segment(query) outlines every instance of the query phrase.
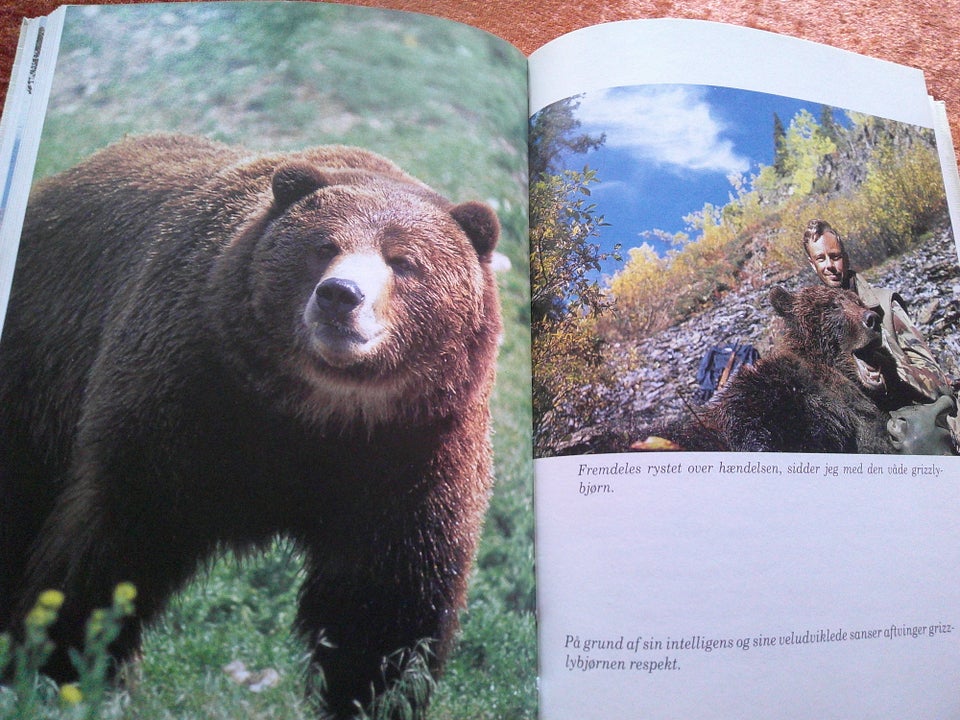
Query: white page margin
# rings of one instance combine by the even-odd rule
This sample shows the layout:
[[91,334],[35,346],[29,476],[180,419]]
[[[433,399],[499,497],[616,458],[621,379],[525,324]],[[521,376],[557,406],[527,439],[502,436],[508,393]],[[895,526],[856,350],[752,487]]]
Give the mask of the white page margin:
[[547,105],[572,96],[605,88],[649,84],[689,84],[727,87],[769,93],[856,111],[926,127],[933,127],[923,74],[919,70],[787,36],[720,23],[699,20],[653,19],[614,22],[582,29],[556,39],[531,54],[529,64],[531,116]]

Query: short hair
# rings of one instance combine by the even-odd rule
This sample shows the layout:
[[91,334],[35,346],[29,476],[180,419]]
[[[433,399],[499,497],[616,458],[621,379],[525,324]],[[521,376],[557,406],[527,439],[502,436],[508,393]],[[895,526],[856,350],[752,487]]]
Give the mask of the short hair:
[[822,235],[829,233],[835,236],[839,247],[844,258],[848,257],[846,251],[841,234],[826,221],[821,219],[813,219],[808,222],[803,235],[803,248],[807,255],[809,255],[809,245],[819,240]]

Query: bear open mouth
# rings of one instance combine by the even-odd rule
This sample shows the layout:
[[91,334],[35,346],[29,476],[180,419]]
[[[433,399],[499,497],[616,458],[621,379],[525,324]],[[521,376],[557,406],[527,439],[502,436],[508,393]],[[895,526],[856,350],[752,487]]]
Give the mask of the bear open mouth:
[[853,356],[856,366],[858,377],[862,385],[870,392],[886,392],[886,382],[882,369],[881,346],[878,341],[865,347],[854,351]]

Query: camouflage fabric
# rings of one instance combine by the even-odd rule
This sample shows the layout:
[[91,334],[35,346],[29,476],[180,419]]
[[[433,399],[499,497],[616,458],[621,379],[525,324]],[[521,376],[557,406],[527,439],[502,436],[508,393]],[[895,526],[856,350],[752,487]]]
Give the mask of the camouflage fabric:
[[875,288],[855,275],[851,278],[850,287],[867,306],[880,314],[883,326],[883,342],[896,361],[899,377],[922,396],[926,402],[933,401],[945,394],[952,395],[948,381],[921,334],[907,314],[904,301],[899,294],[885,288]]
[[957,401],[953,394],[949,382],[922,336],[906,312],[906,303],[898,293],[885,288],[875,288],[851,272],[850,287],[861,299],[865,305],[881,315],[883,342],[895,359],[899,377],[917,392],[917,403],[934,403],[944,396],[952,401],[953,411],[946,419],[955,450],[960,447],[960,418],[957,414]]

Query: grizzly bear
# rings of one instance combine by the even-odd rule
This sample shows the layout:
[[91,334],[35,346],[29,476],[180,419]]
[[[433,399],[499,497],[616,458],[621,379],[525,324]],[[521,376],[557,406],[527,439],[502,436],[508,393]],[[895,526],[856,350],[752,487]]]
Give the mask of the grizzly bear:
[[881,344],[881,318],[865,306],[853,292],[816,285],[793,293],[775,286],[768,296],[775,311],[784,321],[774,350],[751,366],[743,366],[702,411],[675,426],[658,429],[654,435],[669,439],[685,450],[781,451],[790,452],[883,453],[894,451],[887,428],[890,409],[903,405],[904,390],[898,381],[892,357]]
[[60,588],[67,598],[51,634],[58,647],[45,670],[57,680],[72,676],[67,649],[82,644],[83,623],[93,608],[107,605],[117,582],[132,582],[138,590],[136,614],[111,649],[119,662],[136,652],[142,629],[211,554],[223,548],[244,551],[283,535],[302,549],[307,563],[296,625],[312,652],[315,690],[330,717],[352,717],[395,683],[403,662],[422,658],[437,673],[451,646],[492,481],[489,403],[501,324],[491,259],[500,231],[494,211],[479,202],[453,204],[385,159],[360,149],[337,146],[262,156],[192,136],[152,136],[124,140],[36,186],[29,202],[0,352],[0,626],[15,627],[43,589]]

